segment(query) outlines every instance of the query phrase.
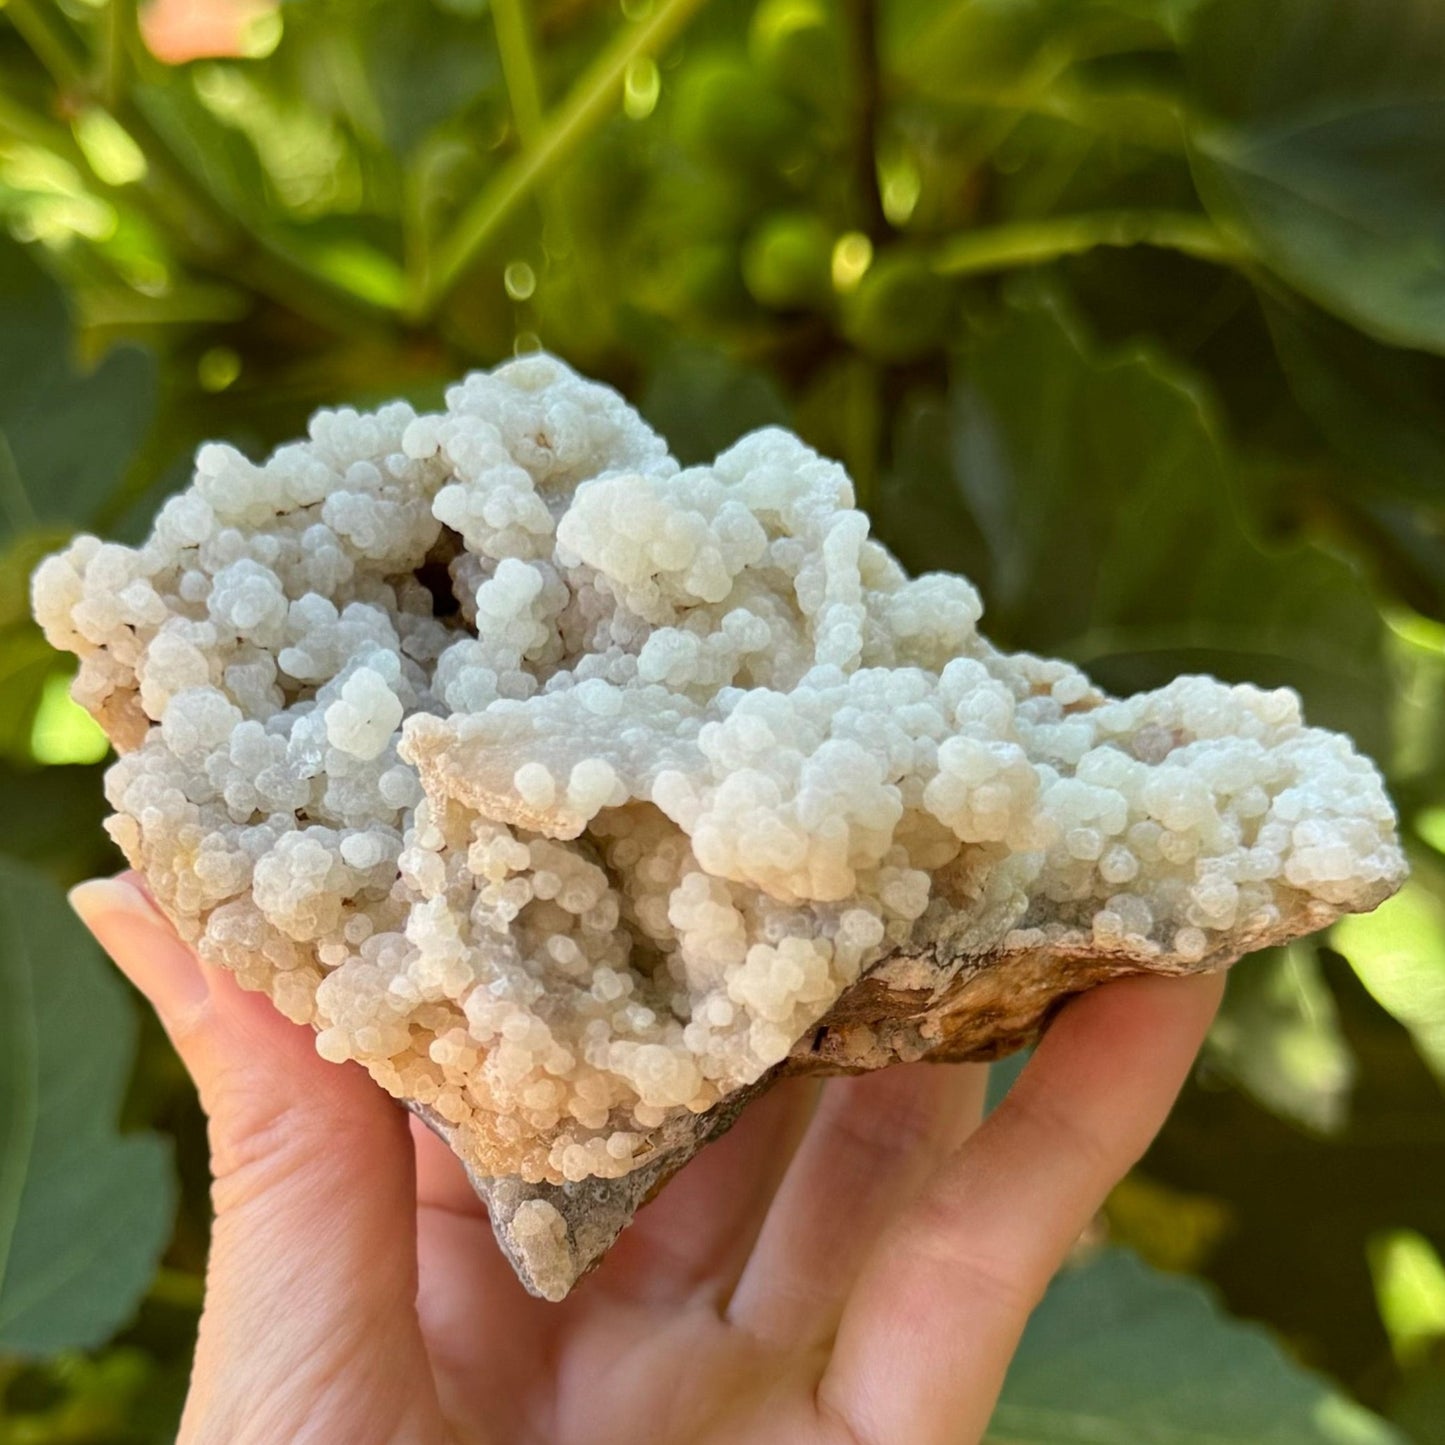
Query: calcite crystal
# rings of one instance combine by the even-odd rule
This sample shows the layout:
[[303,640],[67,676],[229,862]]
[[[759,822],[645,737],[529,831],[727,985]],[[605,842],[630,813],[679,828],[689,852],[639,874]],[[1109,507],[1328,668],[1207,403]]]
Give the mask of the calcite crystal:
[[1124,971],[1207,969],[1382,901],[1405,871],[1379,774],[1343,737],[1304,727],[1295,695],[1187,676],[1156,692],[1113,701],[1070,664],[998,652],[976,631],[982,608],[971,584],[950,574],[910,578],[870,533],[844,470],[777,428],[748,434],[709,466],[684,468],[617,394],[538,354],[465,378],[439,413],[327,411],[262,465],[221,444],[200,449],[192,486],[163,505],[149,541],[135,550],[82,535],[35,574],[34,609],[52,643],[81,658],[74,696],[100,720],[121,755],[107,777],[111,834],[187,941],[315,1032],[325,1058],[357,1061],[447,1138],[488,1200],[499,1237],[529,1288],[557,1299],[606,1248],[636,1206],[757,1091],[788,1070],[871,1068],[897,1059],[987,1057],[1026,1041],[1067,994]]

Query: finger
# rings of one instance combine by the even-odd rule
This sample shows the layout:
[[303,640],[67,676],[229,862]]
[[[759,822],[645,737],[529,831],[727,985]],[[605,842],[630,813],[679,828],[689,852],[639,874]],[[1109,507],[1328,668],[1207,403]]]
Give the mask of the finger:
[[[317,1393],[326,1397],[328,1438],[370,1438],[388,1422],[400,1438],[420,1426],[412,1413],[425,1393],[395,1383],[429,1379],[414,1309],[416,1282],[412,1153],[403,1115],[358,1067],[329,1065],[315,1053],[311,1031],[290,1023],[260,995],[243,992],[228,972],[203,967],[138,885],[124,877],[83,883],[70,894],[73,907],[122,970],[151,1002],[196,1084],[209,1120],[215,1213],[205,1303],[182,1439],[242,1441],[304,1437],[297,1425],[315,1412]],[[344,1393],[327,1385],[343,1375],[357,1382]]]
[[1014,1089],[958,1155],[946,1164],[874,1249],[843,1315],[834,1355],[818,1391],[820,1409],[849,1423],[859,1438],[938,1442],[980,1439],[1022,1329],[1051,1277],[1114,1183],[1138,1160],[1162,1124],[1202,1041],[1223,989],[1218,976],[1188,979],[1136,978],[1094,990],[1067,1007],[1046,1035]]
[[413,1146],[417,1205],[419,1209],[431,1208],[465,1217],[488,1220],[486,1208],[456,1154],[435,1132],[414,1115],[409,1122]]
[[[490,1359],[515,1354],[535,1330],[522,1330],[539,1302],[528,1297],[494,1238],[488,1211],[461,1163],[446,1143],[419,1119],[409,1121],[415,1160],[419,1279],[418,1313],[440,1386],[491,1386],[492,1380],[478,1378],[474,1365],[480,1352]],[[552,1312],[555,1325],[555,1306],[542,1304],[542,1313]],[[513,1368],[507,1378],[521,1379],[519,1371]],[[448,1410],[449,1418],[461,1418],[456,1410]]]
[[560,1323],[557,1305],[529,1297],[494,1240],[488,1214],[453,1152],[419,1120],[411,1121],[417,1165],[417,1203],[418,1313],[443,1414],[450,1424],[457,1445],[471,1445],[481,1421],[494,1439],[519,1440],[530,1434],[529,1416],[535,1414]]
[[910,1199],[941,1160],[960,1146],[981,1118],[986,1067],[919,1063],[828,1082],[814,1120],[778,1192],[731,1303],[729,1317],[766,1340],[806,1346],[832,1337],[845,1299],[872,1244],[894,1213]]
[[773,1196],[812,1114],[817,1094],[817,1083],[808,1079],[789,1079],[777,1084],[745,1109],[736,1125],[692,1159],[637,1215],[597,1272],[597,1286],[610,1293],[655,1304],[700,1298],[721,1309],[745,1264]]

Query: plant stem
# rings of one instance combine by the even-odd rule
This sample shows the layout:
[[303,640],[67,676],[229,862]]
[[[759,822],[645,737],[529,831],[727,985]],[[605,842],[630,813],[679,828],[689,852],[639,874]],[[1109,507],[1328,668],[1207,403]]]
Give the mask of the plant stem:
[[5,15],[60,89],[82,93],[89,90],[89,78],[83,64],[66,35],[54,26],[45,10],[31,0],[7,0],[4,10]]
[[859,228],[877,243],[891,233],[880,194],[877,160],[877,135],[880,111],[877,2],[873,0],[844,0],[843,13],[849,45],[852,76],[852,157]]
[[704,0],[660,0],[650,17],[623,30],[574,84],[565,101],[546,120],[534,146],[527,146],[504,164],[474,202],[459,217],[449,235],[440,243],[431,272],[431,284],[413,300],[411,311],[417,320],[430,315],[525,199],[561,165],[613,110],[628,64],[637,57],[663,48],[686,24]]
[[132,59],[132,46],[139,44],[136,0],[108,0],[105,18],[100,59],[99,90],[104,104],[112,113],[123,97]]
[[524,149],[532,149],[540,139],[543,119],[539,80],[527,15],[521,0],[492,0],[491,8],[503,73],[517,135]]
[[1222,264],[1238,264],[1248,259],[1238,247],[1203,216],[1185,212],[1120,210],[1096,212],[1001,224],[951,238],[933,253],[933,270],[945,276],[968,276],[1037,265],[1102,247],[1153,246],[1177,251],[1197,259]]

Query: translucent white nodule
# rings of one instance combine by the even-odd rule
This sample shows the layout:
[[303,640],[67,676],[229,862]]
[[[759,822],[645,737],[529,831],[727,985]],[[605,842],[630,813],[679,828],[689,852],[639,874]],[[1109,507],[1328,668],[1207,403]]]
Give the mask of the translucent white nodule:
[[[778,1062],[873,962],[904,949],[941,909],[966,912],[973,951],[1043,946],[1209,961],[1291,919],[1306,927],[1374,900],[1404,869],[1378,773],[1341,738],[1303,726],[1294,695],[1187,676],[1151,694],[1110,701],[1073,666],[996,652],[978,633],[979,595],[961,577],[908,577],[873,539],[844,470],[777,428],[747,435],[709,466],[684,469],[617,394],[535,354],[453,386],[441,413],[322,411],[308,437],[256,465],[224,445],[200,450],[193,487],[164,505],[149,542],[135,550],[82,537],[36,572],[34,607],[52,642],[81,656],[76,692],[122,753],[107,782],[113,835],[188,938],[295,1019],[311,1022],[327,1059],[359,1059],[383,1085],[454,1126],[457,1147],[479,1172],[553,1181],[624,1175],[649,1153],[670,1111],[706,1109]],[[558,1222],[538,1208],[522,1224],[547,1234]]]

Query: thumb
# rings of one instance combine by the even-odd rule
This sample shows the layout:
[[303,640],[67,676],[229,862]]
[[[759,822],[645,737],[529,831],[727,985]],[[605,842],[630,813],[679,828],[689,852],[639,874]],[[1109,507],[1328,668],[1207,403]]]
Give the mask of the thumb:
[[356,1065],[334,1066],[316,1054],[311,1030],[288,1022],[263,996],[243,991],[228,972],[200,964],[132,875],[83,883],[71,892],[71,905],[116,963],[151,1003],[197,1086],[209,1123],[215,1212],[205,1303],[181,1441],[310,1439],[321,1411],[327,1419],[317,1439],[426,1439],[407,1397],[430,1378],[415,1314],[416,1278],[414,1157],[404,1113]]

